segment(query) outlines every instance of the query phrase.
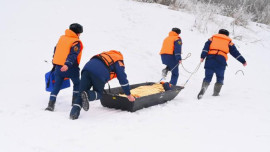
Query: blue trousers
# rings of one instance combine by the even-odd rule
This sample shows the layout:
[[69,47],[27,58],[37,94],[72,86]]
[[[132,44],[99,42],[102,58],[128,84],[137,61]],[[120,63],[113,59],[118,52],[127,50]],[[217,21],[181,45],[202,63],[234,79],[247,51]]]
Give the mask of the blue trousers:
[[179,61],[177,60],[176,59],[174,55],[162,54],[161,57],[162,63],[166,65],[169,70],[170,70],[172,74],[171,77],[170,84],[175,85],[176,85],[178,80],[179,75],[179,71],[178,67],[180,67],[175,65],[177,65]]
[[168,69],[171,71],[171,77],[170,84],[175,85],[176,85],[178,80],[179,74],[179,68],[178,70],[179,65],[176,65],[179,63],[174,64],[176,63],[169,63],[171,64],[166,64]]
[[[55,77],[55,82],[53,90],[50,95],[50,99],[48,100],[52,101],[56,101],[56,98],[60,90],[60,89],[65,77],[63,77],[59,75],[56,74]],[[79,92],[79,85],[80,81],[79,77],[72,77],[74,78],[69,78],[72,80],[73,84],[73,95],[74,97],[78,96]]]
[[219,83],[223,84],[224,78],[225,69],[215,68],[205,68],[205,76],[204,80],[205,82],[209,82],[210,83],[212,79],[214,73],[216,74],[216,78],[217,78],[216,82]]
[[[105,85],[105,83],[99,79],[94,75],[88,71],[83,71],[81,77],[79,92],[79,97],[75,102],[76,104],[80,104],[80,106],[82,102],[81,99],[81,92],[86,91],[88,95],[88,100],[90,101],[99,100],[102,96]],[[90,89],[93,87],[93,88],[91,91]]]

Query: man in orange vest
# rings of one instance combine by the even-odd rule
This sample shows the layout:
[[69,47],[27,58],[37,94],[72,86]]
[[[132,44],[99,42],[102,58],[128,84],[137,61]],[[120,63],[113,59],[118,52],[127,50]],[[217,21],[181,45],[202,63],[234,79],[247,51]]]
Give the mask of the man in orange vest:
[[72,103],[77,98],[79,91],[79,73],[80,71],[79,66],[83,48],[83,45],[80,39],[79,40],[80,35],[83,31],[83,27],[79,24],[78,23],[74,23],[70,25],[69,29],[66,30],[64,35],[61,36],[54,50],[53,63],[55,67],[55,84],[53,90],[50,95],[48,106],[45,110],[52,111],[54,111],[55,104],[56,100],[56,98],[60,90],[60,88],[64,80],[64,78],[71,78],[71,79],[73,83],[73,94]]
[[176,85],[178,80],[179,73],[178,70],[178,66],[181,62],[181,57],[182,41],[179,35],[181,32],[182,31],[178,28],[173,28],[171,32],[170,30],[168,37],[167,37],[164,39],[162,47],[160,53],[162,61],[162,63],[166,65],[166,68],[162,70],[162,74],[164,77],[166,76],[168,71],[171,71],[172,75],[171,76],[170,85]]
[[[123,59],[123,55],[120,52],[114,50],[103,52],[93,57],[87,62],[82,71],[80,85],[80,90],[79,88],[80,95],[74,103],[70,113],[70,119],[74,120],[79,118],[81,108],[88,112],[89,106],[89,101],[99,100],[102,96],[103,91],[106,83],[114,78],[117,78],[124,92],[127,96],[128,100],[132,102],[136,99],[131,95],[130,91],[129,82],[128,82]],[[89,89],[94,88],[91,90]]]
[[233,43],[231,38],[229,38],[229,33],[228,31],[224,29],[220,29],[218,34],[213,35],[205,44],[205,45],[201,54],[201,61],[202,63],[206,57],[205,67],[204,65],[205,71],[205,77],[202,84],[202,87],[197,97],[198,99],[202,98],[210,83],[212,79],[214,73],[216,74],[217,80],[214,87],[214,91],[213,96],[219,96],[220,91],[222,87],[224,79],[224,74],[227,64],[227,58],[228,60],[227,54],[229,53],[246,67],[247,63],[244,58],[239,52]]

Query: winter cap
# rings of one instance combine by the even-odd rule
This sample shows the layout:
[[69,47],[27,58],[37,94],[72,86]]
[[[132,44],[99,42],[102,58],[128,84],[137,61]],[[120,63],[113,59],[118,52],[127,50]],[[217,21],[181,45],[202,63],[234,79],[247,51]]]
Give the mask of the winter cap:
[[178,34],[182,33],[181,32],[181,30],[180,29],[175,27],[176,28],[172,28],[172,31],[176,32]]
[[71,30],[77,34],[82,33],[83,33],[83,28],[80,24],[76,23],[74,23],[70,25],[69,28]]
[[223,34],[227,36],[229,36],[229,31],[228,31],[225,29],[220,29],[219,32],[219,34]]

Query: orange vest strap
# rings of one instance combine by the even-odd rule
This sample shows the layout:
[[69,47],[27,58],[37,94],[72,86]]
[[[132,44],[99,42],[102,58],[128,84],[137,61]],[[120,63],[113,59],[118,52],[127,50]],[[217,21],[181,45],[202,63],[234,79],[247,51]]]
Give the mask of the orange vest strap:
[[227,53],[222,51],[223,50],[209,50],[208,54],[220,55],[224,56],[227,61],[228,58]]
[[98,55],[103,61],[104,59],[104,63],[105,62],[107,66],[109,66],[115,63],[111,56],[105,53],[105,52],[103,53]]
[[108,67],[117,62],[118,61],[123,61],[123,57],[121,53],[117,51],[113,50],[105,52],[104,52],[95,56],[96,57],[102,60]]
[[117,51],[113,50],[105,52],[104,52],[93,57],[96,58],[97,58],[101,60],[106,66],[110,73],[110,80],[117,77],[116,73],[112,71],[111,72],[110,66],[119,61],[122,61],[121,65],[122,64],[124,67],[123,58],[123,57],[121,53]]
[[110,80],[111,80],[117,77],[117,74],[114,72],[110,72]]
[[124,66],[124,64],[121,60],[119,63],[120,66]]

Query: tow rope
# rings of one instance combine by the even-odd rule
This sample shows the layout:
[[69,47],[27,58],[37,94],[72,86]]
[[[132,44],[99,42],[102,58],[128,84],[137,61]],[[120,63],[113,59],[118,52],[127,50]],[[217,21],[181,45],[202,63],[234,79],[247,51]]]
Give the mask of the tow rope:
[[240,72],[243,74],[244,77],[244,73],[243,70],[238,70],[238,71],[237,70],[235,74],[236,76],[238,72]]

